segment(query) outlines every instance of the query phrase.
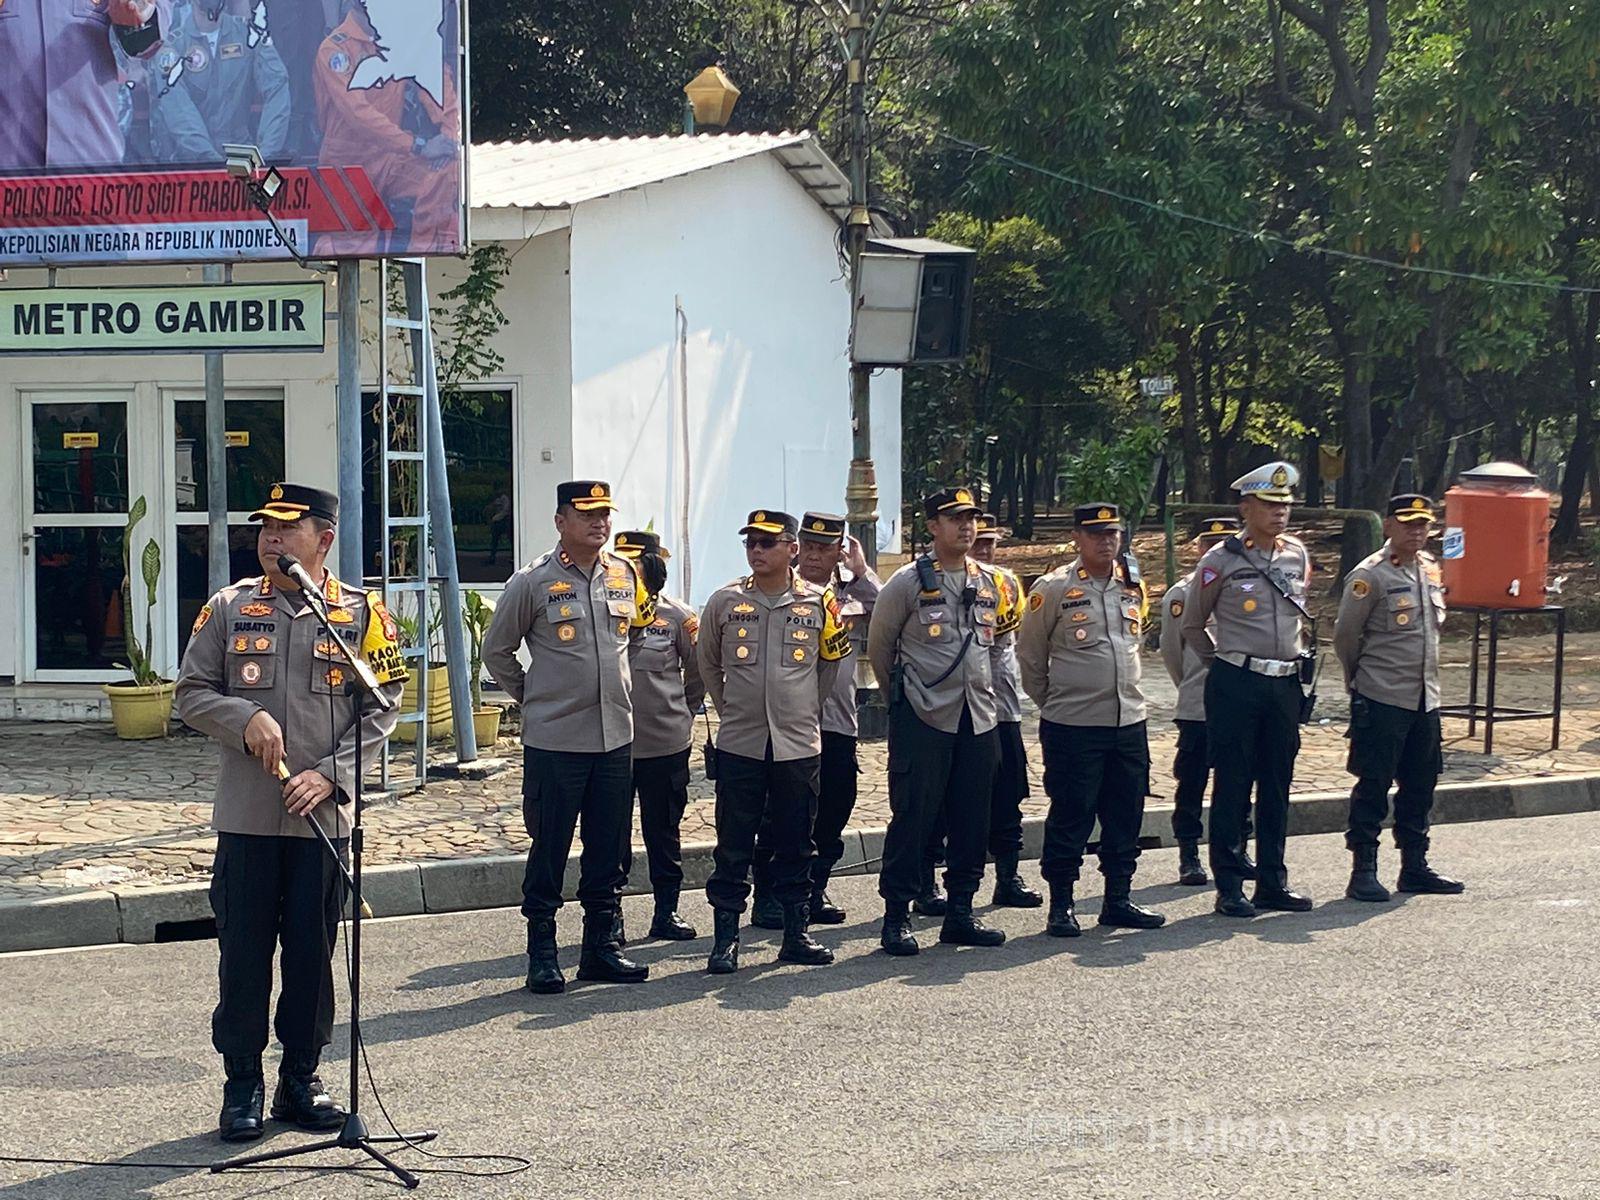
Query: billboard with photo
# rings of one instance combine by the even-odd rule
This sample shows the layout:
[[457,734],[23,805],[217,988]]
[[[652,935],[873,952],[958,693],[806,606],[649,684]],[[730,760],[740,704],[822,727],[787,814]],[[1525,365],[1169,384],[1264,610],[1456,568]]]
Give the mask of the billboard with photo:
[[[0,0],[0,62],[6,63],[0,95],[0,267],[131,262],[193,262],[454,254],[464,249],[463,0]],[[228,173],[225,145],[252,145],[283,180],[266,216],[252,203],[246,181]]]

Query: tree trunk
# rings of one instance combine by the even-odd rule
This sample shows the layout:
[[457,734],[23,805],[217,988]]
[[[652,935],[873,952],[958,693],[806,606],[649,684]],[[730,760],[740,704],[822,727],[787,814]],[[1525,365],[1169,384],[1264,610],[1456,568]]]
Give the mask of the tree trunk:
[[1579,326],[1571,293],[1563,293],[1558,302],[1566,334],[1568,357],[1572,367],[1575,426],[1573,440],[1566,458],[1560,485],[1560,509],[1550,537],[1553,543],[1570,544],[1576,542],[1579,532],[1580,508],[1586,481],[1593,463],[1595,448],[1593,381],[1596,335],[1600,328],[1600,299],[1592,295],[1587,298],[1584,322]]
[[1191,503],[1202,503],[1203,450],[1199,426],[1199,406],[1191,330],[1181,323],[1174,329],[1175,361],[1179,394],[1181,424],[1180,428],[1181,448],[1184,473],[1184,499]]

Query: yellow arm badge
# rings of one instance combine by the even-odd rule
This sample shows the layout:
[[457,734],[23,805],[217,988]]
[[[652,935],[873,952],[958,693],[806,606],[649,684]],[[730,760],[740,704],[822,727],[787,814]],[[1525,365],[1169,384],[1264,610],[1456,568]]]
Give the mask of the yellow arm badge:
[[1369,594],[1370,588],[1367,582],[1360,579],[1351,582],[1351,592],[1357,599],[1364,598]]
[[409,677],[395,634],[395,627],[380,600],[375,598],[369,601],[366,627],[361,648],[362,654],[380,684],[405,682]]
[[825,591],[823,598],[824,621],[819,652],[821,658],[827,661],[838,661],[848,656],[850,652],[849,631],[841,620],[839,607],[831,587]]
[[1043,593],[1036,591],[1029,596],[1028,605],[1029,610],[1033,611],[1037,611],[1043,607],[1045,600]]
[[637,565],[631,560],[624,560],[632,571],[635,588],[635,613],[630,623],[632,628],[639,629],[647,628],[654,622],[656,615],[656,600],[646,589]]
[[684,618],[683,626],[692,643],[697,643],[699,626],[699,620],[697,616],[691,615]]
[[212,617],[213,613],[212,607],[208,604],[201,608],[192,627],[191,637],[199,634]]

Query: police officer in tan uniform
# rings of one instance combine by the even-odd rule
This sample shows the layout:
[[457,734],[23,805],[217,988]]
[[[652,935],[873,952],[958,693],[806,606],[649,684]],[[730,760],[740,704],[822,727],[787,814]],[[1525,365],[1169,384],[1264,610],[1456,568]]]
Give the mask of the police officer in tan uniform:
[[[655,604],[655,617],[648,626],[633,633],[628,650],[633,689],[634,732],[632,774],[654,898],[654,915],[648,936],[668,940],[691,940],[697,933],[677,912],[682,880],[680,825],[687,803],[694,715],[706,695],[696,656],[698,617],[687,605],[664,594],[669,553],[653,531],[629,531],[616,535],[615,552],[634,561]],[[624,876],[632,871],[631,837],[625,850]]]
[[999,758],[991,651],[1007,594],[996,572],[970,556],[980,510],[969,488],[951,488],[930,494],[922,502],[932,542],[930,551],[898,570],[883,587],[870,623],[867,649],[877,678],[889,686],[889,784],[891,813],[878,888],[886,906],[880,939],[884,952],[902,957],[920,952],[909,926],[909,905],[921,892],[926,849],[943,808],[947,831],[946,908],[939,940],[953,944],[997,946],[1006,940],[1003,931],[989,928],[972,915],[973,898],[983,877],[993,781]]
[[751,889],[748,880],[757,838],[764,822],[771,838],[771,888],[784,913],[780,960],[812,965],[832,963],[834,954],[808,935],[813,830],[819,785],[822,705],[851,649],[832,588],[806,581],[791,568],[799,525],[791,514],[768,509],[753,511],[742,530],[751,573],[715,591],[703,610],[698,652],[701,675],[720,720],[716,747],[717,833],[713,871],[705,892],[714,912],[714,942],[707,968],[711,974],[737,970],[739,918]]
[[[1271,462],[1233,481],[1244,529],[1208,550],[1198,564],[1182,621],[1183,637],[1209,669],[1205,692],[1208,750],[1215,777],[1210,823],[1210,859],[1217,890],[1216,911],[1231,917],[1252,917],[1258,910],[1307,911],[1312,900],[1289,889],[1284,854],[1289,796],[1304,698],[1300,677],[1313,653],[1304,604],[1312,567],[1305,544],[1286,533],[1299,472],[1287,462]],[[1252,901],[1244,899],[1243,822],[1253,785],[1256,789],[1257,835],[1256,889]]]
[[[1200,887],[1210,882],[1197,847],[1203,834],[1202,811],[1210,770],[1207,750],[1204,690],[1209,668],[1183,639],[1181,618],[1195,579],[1192,571],[1169,586],[1163,597],[1159,652],[1170,679],[1178,687],[1175,720],[1179,735],[1172,768],[1176,787],[1172,824],[1174,837],[1179,847],[1179,884]],[[1240,530],[1237,517],[1213,517],[1200,521],[1193,535],[1206,549]],[[1254,880],[1254,865],[1241,845],[1241,864],[1244,878]],[[1244,840],[1247,844],[1251,832],[1248,806],[1243,823]]]
[[[338,1129],[345,1116],[316,1075],[321,1052],[331,1039],[334,989],[331,961],[343,899],[341,873],[308,824],[313,819],[344,855],[361,777],[376,759],[398,717],[369,705],[360,723],[362,762],[356,764],[356,699],[347,689],[347,655],[363,656],[392,701],[406,680],[392,621],[376,596],[343,584],[324,568],[338,515],[338,497],[319,488],[279,482],[249,520],[262,522],[256,550],[264,574],[236,582],[210,598],[195,621],[176,685],[175,712],[187,725],[217,741],[221,761],[212,819],[218,837],[210,895],[218,932],[220,998],[212,1019],[213,1041],[227,1072],[218,1132],[225,1141],[249,1141],[262,1135],[263,1073],[274,955],[281,944],[281,987],[274,1026],[284,1051],[271,1116],[311,1130]],[[322,598],[340,641],[329,640],[296,583],[277,568],[280,555],[292,555],[322,587]]]
[[1017,632],[1021,626],[1025,594],[1020,578],[1011,570],[993,562],[1000,538],[998,517],[984,512],[979,516],[972,557],[992,568],[1006,594],[990,652],[997,711],[998,766],[991,795],[988,845],[995,864],[996,881],[991,902],[997,906],[1031,908],[1041,906],[1043,897],[1023,882],[1018,871],[1023,843],[1022,802],[1030,793],[1027,756],[1022,734],[1021,680],[1016,650]]
[[1333,644],[1351,697],[1349,772],[1357,778],[1352,794],[1346,841],[1354,860],[1348,898],[1379,903],[1391,898],[1376,876],[1380,828],[1388,809],[1389,787],[1396,781],[1393,837],[1403,860],[1397,886],[1401,892],[1452,894],[1463,892],[1463,883],[1439,874],[1428,864],[1429,818],[1442,761],[1440,717],[1439,634],[1446,612],[1440,567],[1425,548],[1434,516],[1433,502],[1424,495],[1409,493],[1391,497],[1385,524],[1386,543],[1347,575],[1337,618]]
[[1106,890],[1098,924],[1111,927],[1156,928],[1166,919],[1130,900],[1149,776],[1146,706],[1141,687],[1141,641],[1148,598],[1131,559],[1120,555],[1123,532],[1118,505],[1095,502],[1073,510],[1079,557],[1035,582],[1018,638],[1018,658],[1024,688],[1039,707],[1045,790],[1050,798],[1040,870],[1051,890],[1046,932],[1053,936],[1080,936],[1073,894],[1087,843],[1098,817],[1101,829],[1099,857]]
[[[857,745],[859,728],[854,663],[844,663],[837,672],[832,690],[824,700],[821,720],[822,736],[817,811],[813,829],[814,855],[808,917],[812,924],[842,924],[848,915],[828,897],[827,884],[844,851],[842,835],[856,804],[858,776]],[[867,564],[860,542],[845,532],[845,517],[808,510],[799,522],[796,570],[810,584],[831,587],[839,603],[841,619],[849,635],[853,654],[864,654],[867,625],[882,583]],[[765,828],[758,838],[753,869],[755,891],[750,924],[763,928],[782,929],[782,912],[768,885],[771,858],[770,837]]]
[[[562,883],[575,827],[582,820],[579,897],[585,913],[578,979],[640,983],[649,970],[622,955],[615,918],[625,878],[622,863],[631,836],[633,715],[628,651],[631,631],[650,627],[655,608],[632,561],[606,550],[614,505],[609,483],[583,479],[560,484],[556,492],[558,545],[510,578],[484,639],[483,663],[503,690],[521,703],[524,751],[523,812],[532,845],[524,880],[522,912],[528,921],[528,989],[538,994],[564,991],[555,938],[555,916],[562,904]],[[525,646],[531,663],[525,672],[516,655]]]

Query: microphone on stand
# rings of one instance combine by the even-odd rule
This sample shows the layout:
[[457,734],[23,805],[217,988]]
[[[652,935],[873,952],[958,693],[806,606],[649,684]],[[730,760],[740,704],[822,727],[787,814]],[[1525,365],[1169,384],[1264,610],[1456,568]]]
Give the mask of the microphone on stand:
[[317,602],[322,599],[321,590],[295,556],[285,554],[278,557],[277,564],[280,572],[294,581],[299,587],[309,602]]

